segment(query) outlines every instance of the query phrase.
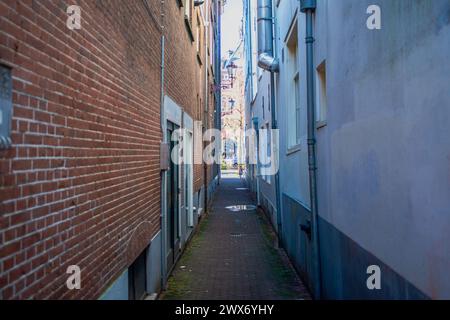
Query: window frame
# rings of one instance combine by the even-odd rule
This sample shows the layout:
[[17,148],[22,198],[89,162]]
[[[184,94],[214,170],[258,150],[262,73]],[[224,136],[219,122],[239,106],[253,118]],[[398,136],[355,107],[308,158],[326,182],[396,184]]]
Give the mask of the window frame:
[[316,98],[315,96],[316,102],[316,108],[315,112],[316,120],[316,128],[319,129],[325,127],[327,124],[328,105],[327,90],[327,77],[326,72],[327,68],[326,63],[326,58],[316,67]]
[[287,155],[301,150],[301,112],[300,81],[299,56],[298,21],[296,17],[286,37],[285,44],[287,60],[286,67],[286,79],[287,83],[286,88],[286,96],[290,95],[291,90],[294,90],[295,94],[295,99],[291,99],[288,103],[288,110],[287,114],[295,113],[296,116],[293,122],[292,117],[286,117],[287,137],[286,141]]
[[196,41],[195,40],[192,26],[194,11],[195,13],[194,6],[194,0],[182,0],[182,5],[180,6],[184,7],[184,11],[183,14],[186,28],[188,32],[188,34],[192,42]]

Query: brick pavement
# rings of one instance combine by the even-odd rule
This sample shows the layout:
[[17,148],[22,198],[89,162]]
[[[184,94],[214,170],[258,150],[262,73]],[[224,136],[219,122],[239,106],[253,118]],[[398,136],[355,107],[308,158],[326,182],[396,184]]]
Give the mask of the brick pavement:
[[169,280],[167,290],[161,295],[161,299],[184,299],[189,300],[222,299],[251,300],[309,299],[309,294],[288,261],[284,252],[277,248],[273,230],[260,211],[238,212],[231,212],[225,208],[231,205],[254,203],[248,190],[236,190],[245,187],[243,180],[235,176],[222,179],[221,185],[218,189],[208,216],[204,218],[200,225],[199,229],[176,266],[172,275]]

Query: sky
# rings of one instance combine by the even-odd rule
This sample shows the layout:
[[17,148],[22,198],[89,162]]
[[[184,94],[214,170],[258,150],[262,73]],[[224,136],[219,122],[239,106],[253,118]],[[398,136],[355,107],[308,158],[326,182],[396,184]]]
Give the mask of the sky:
[[228,50],[235,50],[239,43],[240,39],[240,34],[241,24],[243,13],[243,0],[227,0],[225,5],[224,10],[222,17],[222,57],[228,57]]

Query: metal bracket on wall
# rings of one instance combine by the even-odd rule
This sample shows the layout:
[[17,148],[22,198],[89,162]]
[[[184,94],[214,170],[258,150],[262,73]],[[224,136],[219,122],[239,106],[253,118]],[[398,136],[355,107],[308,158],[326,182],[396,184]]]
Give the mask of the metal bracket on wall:
[[162,171],[166,171],[169,169],[170,163],[170,148],[168,143],[161,143],[160,148],[160,170]]
[[307,220],[305,224],[300,224],[300,227],[303,232],[305,232],[309,239],[310,241],[311,239],[312,230],[311,225],[311,221],[309,220]]
[[312,10],[316,9],[317,5],[316,0],[300,0],[300,9],[303,13],[307,11],[312,9]]
[[11,148],[12,144],[12,142],[10,138],[8,137],[0,136],[0,150],[2,150],[6,149]]

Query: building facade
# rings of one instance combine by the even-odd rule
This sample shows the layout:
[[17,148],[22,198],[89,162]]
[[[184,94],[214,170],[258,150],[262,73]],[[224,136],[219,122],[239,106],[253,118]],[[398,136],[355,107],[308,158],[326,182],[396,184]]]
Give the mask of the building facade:
[[[263,144],[260,130],[270,130],[272,127],[272,105],[271,76],[270,72],[258,67],[258,43],[257,0],[250,0],[248,1],[243,1],[244,7],[244,50],[246,59],[245,74],[245,94],[244,94],[246,105],[245,117],[246,141],[246,176],[249,187],[256,195],[258,205],[262,207],[267,214],[273,226],[277,229],[278,225],[277,220],[276,189],[274,176],[264,174],[261,163],[262,157],[270,153],[271,141],[267,144]],[[252,151],[255,147],[254,154],[252,158]],[[254,130],[254,136],[250,133]],[[253,138],[253,145],[250,143]]]
[[222,59],[222,101],[221,112],[222,130],[221,134],[222,138],[222,160],[228,168],[230,167],[234,168],[238,165],[245,165],[245,155],[244,144],[245,138],[244,87],[243,50],[242,41],[233,53],[232,51],[227,59]]
[[[449,141],[448,129],[450,92],[445,80],[449,73],[448,62],[450,27],[448,23],[449,2],[444,0],[431,1],[349,0],[335,1],[325,0],[311,1],[281,0],[275,1],[245,0],[244,9],[271,4],[273,55],[278,68],[274,73],[276,117],[280,131],[279,143],[281,228],[282,244],[297,269],[316,297],[336,299],[364,298],[369,299],[390,298],[405,299],[450,298],[450,284],[446,269],[450,266],[448,196],[450,188],[448,159]],[[258,33],[253,17],[246,15],[247,126],[254,125],[255,113],[261,114],[264,107],[262,100],[268,89],[263,85],[265,72],[254,70],[259,57],[254,48]],[[312,11],[312,27],[314,39],[312,61],[313,77],[308,79],[307,12]],[[317,192],[311,188],[309,143],[315,143]],[[367,280],[374,265],[380,272],[381,289],[369,289]],[[381,28],[370,28],[370,18],[380,8]],[[312,192],[317,200],[317,217],[311,210]],[[314,136],[308,132],[308,122],[311,118],[314,122]],[[308,82],[314,90],[314,97],[308,102]],[[255,184],[254,175],[249,174],[250,184]],[[312,119],[308,107],[315,111]],[[268,46],[259,42],[260,49]],[[315,227],[317,242],[313,239]]]
[[[140,299],[159,292],[200,217],[206,211],[208,200],[217,182],[218,166],[205,166],[202,162],[174,164],[167,160],[167,152],[182,144],[188,151],[182,156],[193,157],[193,149],[203,144],[202,131],[219,125],[215,110],[220,107],[220,92],[214,89],[220,84],[218,69],[221,1],[205,1],[202,5],[192,0],[168,1],[81,1],[31,1],[0,1],[1,132],[0,172],[0,299],[80,299]],[[67,282],[72,270],[78,270],[81,281],[80,287],[70,290]],[[172,142],[172,132],[182,138]]]

